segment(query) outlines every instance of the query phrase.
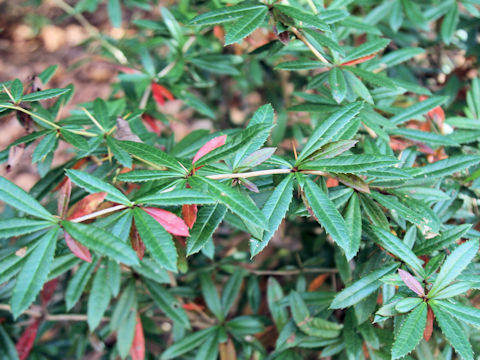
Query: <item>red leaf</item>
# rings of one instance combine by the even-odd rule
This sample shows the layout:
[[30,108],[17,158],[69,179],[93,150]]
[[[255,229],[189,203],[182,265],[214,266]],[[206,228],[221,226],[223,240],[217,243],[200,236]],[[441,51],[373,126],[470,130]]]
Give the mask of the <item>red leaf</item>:
[[190,229],[192,228],[197,218],[198,207],[194,204],[186,204],[182,206],[182,216],[184,220],[184,221]]
[[409,273],[408,272],[401,269],[398,269],[399,274],[402,280],[407,286],[409,288],[413,291],[418,295],[421,296],[425,296],[424,290],[421,284]]
[[27,359],[33,346],[36,336],[40,322],[40,319],[36,319],[33,323],[28,326],[23,333],[16,344],[16,349],[18,354],[19,360],[23,360]]
[[82,244],[73,239],[69,234],[65,232],[64,235],[65,241],[67,246],[75,256],[87,262],[91,263],[92,259],[89,249]]
[[130,355],[132,359],[133,360],[144,360],[145,356],[145,342],[143,330],[141,320],[137,312],[135,331],[134,336],[134,337],[130,351]]
[[142,118],[145,122],[151,129],[155,134],[160,135],[161,133],[161,131],[157,124],[156,119],[151,116],[147,114],[144,114],[143,113]]
[[426,327],[425,327],[423,336],[424,338],[427,342],[430,340],[433,330],[434,314],[431,308],[429,307],[428,306],[427,318]]
[[145,246],[139,234],[135,225],[135,222],[133,221],[130,231],[130,240],[132,248],[135,250],[139,259],[142,260],[145,252]]
[[188,227],[182,219],[174,214],[168,211],[162,209],[156,208],[142,208],[164,227],[166,231],[174,235],[183,236],[189,236],[189,231]]
[[203,145],[194,156],[192,163],[193,164],[205,155],[217,148],[224,145],[226,141],[227,137],[227,135],[221,135],[223,136],[216,137],[212,139]]
[[174,100],[174,96],[173,95],[168,89],[163,86],[153,82],[151,83],[152,93],[154,98],[157,103],[161,106],[163,106],[165,102],[165,97],[169,100]]
[[98,206],[98,205],[102,203],[107,195],[107,192],[100,192],[98,193],[90,194],[75,204],[69,211],[68,220],[75,219],[84,216],[93,212]]
[[206,308],[204,306],[193,303],[186,303],[181,305],[184,310],[191,311],[202,311]]
[[341,64],[341,66],[349,66],[359,64],[367,61],[371,59],[376,56],[376,53],[373,54],[358,58],[359,59],[352,60]]
[[64,184],[61,188],[59,194],[58,203],[57,201],[58,215],[63,219],[64,219],[67,213],[69,201],[70,201],[70,198],[72,186],[70,178],[67,178],[66,182]]
[[45,306],[49,303],[53,295],[58,284],[58,278],[55,278],[45,283],[42,290],[41,295],[42,304]]

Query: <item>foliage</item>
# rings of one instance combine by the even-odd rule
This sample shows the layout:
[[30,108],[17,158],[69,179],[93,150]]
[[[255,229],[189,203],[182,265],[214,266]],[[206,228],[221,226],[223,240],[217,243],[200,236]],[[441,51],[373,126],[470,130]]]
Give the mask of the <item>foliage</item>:
[[[479,353],[480,310],[470,303],[473,298],[478,306],[479,272],[478,197],[480,184],[480,80],[452,70],[447,58],[457,50],[474,57],[478,54],[478,0],[378,1],[314,0],[218,3],[181,1],[160,11],[161,18],[149,16],[150,2],[107,0],[106,7],[112,25],[128,27],[135,36],[115,40],[94,32],[91,39],[102,45],[102,54],[119,67],[118,81],[113,84],[111,97],[82,104],[62,118],[60,112],[72,98],[75,88],[46,89],[55,65],[38,74],[43,90],[34,91],[17,79],[0,84],[0,116],[15,115],[29,131],[1,153],[1,160],[13,167],[19,152],[30,149],[41,179],[28,193],[5,178],[0,178],[0,199],[6,204],[0,222],[0,300],[11,307],[1,307],[0,346],[5,358],[82,358],[95,351],[109,358],[214,359],[305,359],[332,356],[336,358],[427,358],[434,354],[472,359]],[[171,102],[179,102],[194,117],[210,118],[217,131],[194,130],[179,140],[172,129],[177,119],[163,110]],[[261,103],[242,126],[233,125],[230,110],[239,103],[246,107],[251,94],[261,94]],[[69,143],[75,152],[71,160],[52,169],[51,162],[60,142]],[[82,1],[61,7],[73,16],[95,12],[100,1]],[[125,16],[132,6],[142,9],[144,16],[128,22]]]

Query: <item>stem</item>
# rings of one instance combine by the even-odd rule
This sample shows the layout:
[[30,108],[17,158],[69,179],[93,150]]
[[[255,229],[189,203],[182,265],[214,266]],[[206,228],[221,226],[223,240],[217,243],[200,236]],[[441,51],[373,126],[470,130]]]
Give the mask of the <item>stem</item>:
[[83,107],[81,108],[90,119],[101,131],[105,133],[105,130],[101,125],[93,116],[86,108]]
[[292,172],[292,169],[272,169],[270,170],[253,171],[251,172],[239,173],[221,174],[209,175],[205,176],[210,179],[218,180],[222,179],[243,178],[255,177],[260,176],[275,174],[287,174]]
[[60,129],[60,126],[50,121],[23,108],[18,106],[1,104],[0,107],[7,108],[23,112],[31,116],[52,127],[56,129]]
[[282,270],[253,270],[246,268],[247,271],[253,274],[258,275],[271,275],[284,276],[295,275],[303,273],[337,273],[338,271],[337,269],[329,268],[306,268],[302,269]]
[[[53,315],[47,313],[44,318],[47,321],[87,321],[87,315],[77,314],[61,314]],[[29,309],[23,312],[32,317],[42,317],[42,311],[37,311],[33,309]],[[11,307],[7,304],[0,304],[0,310],[3,310],[11,312]],[[102,321],[106,321],[110,318],[102,317]]]
[[291,27],[290,29],[298,39],[302,41],[311,51],[320,61],[326,63],[327,65],[331,65],[319,51],[303,36],[299,30],[294,27]]
[[69,15],[74,17],[85,29],[91,36],[99,40],[104,47],[115,57],[118,62],[124,65],[128,63],[128,61],[126,57],[121,50],[116,47],[104,39],[102,37],[99,31],[95,27],[91,25],[88,21],[81,13],[77,13],[74,8],[62,0],[52,0],[53,3],[63,10]]
[[129,206],[123,205],[117,205],[112,207],[94,212],[78,218],[70,220],[72,222],[77,222],[77,223],[92,219],[109,213],[124,209],[128,207]]
[[81,130],[74,130],[68,129],[68,131],[76,134],[81,135],[88,137],[95,137],[100,135],[94,133]]

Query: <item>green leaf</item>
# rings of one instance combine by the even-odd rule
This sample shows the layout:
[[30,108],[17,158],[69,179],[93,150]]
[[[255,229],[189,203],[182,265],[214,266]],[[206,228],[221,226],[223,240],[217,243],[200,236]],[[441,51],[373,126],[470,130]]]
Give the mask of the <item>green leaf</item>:
[[50,132],[39,142],[34,151],[32,155],[32,163],[34,163],[38,162],[42,160],[52,151],[53,151],[57,144],[57,141],[56,132]]
[[460,238],[464,236],[471,228],[471,224],[465,224],[457,226],[451,228],[437,236],[427,239],[414,248],[414,252],[418,255],[424,255],[431,254],[435,251],[443,249],[453,244]]
[[12,219],[0,220],[0,238],[8,238],[14,236],[18,236],[27,234],[44,229],[52,225],[52,223],[47,221],[29,219],[25,218],[10,218]]
[[201,114],[202,114],[212,119],[216,119],[216,117],[215,113],[210,107],[197,97],[190,93],[181,93],[181,98],[186,104],[194,109]]
[[413,119],[417,119],[422,120],[422,115],[433,109],[438,106],[442,105],[447,99],[447,97],[441,96],[434,96],[422,101],[417,103],[405,109],[394,116],[390,120],[392,124],[397,125],[401,124],[409,120]]
[[119,174],[117,178],[119,181],[132,182],[141,182],[157,180],[178,179],[183,176],[177,172],[172,171],[154,170],[134,170],[126,173]]
[[54,257],[55,248],[59,232],[59,227],[54,227],[38,240],[39,244],[27,258],[17,278],[11,301],[12,315],[16,318],[31,305],[41,290],[45,281],[47,280],[49,270]]
[[439,134],[412,129],[404,128],[400,128],[396,129],[387,130],[389,134],[400,136],[409,139],[422,142],[435,148],[442,146],[459,146],[459,144],[451,139],[450,137]]
[[337,52],[341,55],[345,55],[344,49],[343,47],[333,40],[317,31],[308,28],[304,28],[303,31],[307,36],[312,38],[321,45],[326,47]]
[[81,150],[88,150],[90,146],[89,144],[83,137],[72,132],[62,128],[60,131],[65,141]]
[[70,89],[68,88],[64,88],[62,89],[51,89],[34,92],[26,95],[22,97],[22,101],[27,102],[37,101],[42,100],[48,99],[59,96],[66,93],[70,91]]
[[410,313],[404,321],[399,331],[392,349],[392,359],[402,358],[413,350],[418,344],[422,338],[427,319],[427,304],[423,302]]
[[[425,49],[420,48],[416,47],[406,47],[390,52],[382,56],[381,60],[378,61],[386,67],[392,67],[408,60],[418,55],[425,53]],[[373,69],[368,69],[371,70]]]
[[420,168],[421,172],[415,178],[422,179],[431,179],[448,176],[477,164],[480,162],[480,156],[476,155],[458,155],[456,156],[451,156],[446,159],[440,160],[433,163],[430,163]]
[[116,304],[111,317],[109,326],[111,330],[117,330],[124,324],[128,322],[128,315],[136,312],[138,305],[137,303],[136,288],[134,281],[129,281],[126,286]]
[[83,188],[90,193],[106,192],[107,194],[106,199],[112,201],[117,202],[121,204],[127,205],[131,205],[132,203],[123,193],[112,185],[88,173],[82,171],[67,169],[66,174],[74,183]]
[[430,302],[430,306],[434,313],[436,320],[447,340],[463,359],[468,360],[473,360],[474,358],[472,349],[467,336],[461,324],[454,318],[450,315],[449,311],[444,311],[443,307],[437,305],[434,300],[434,302]]
[[173,38],[180,44],[182,43],[183,37],[182,28],[170,11],[165,7],[161,7],[160,12],[161,10],[162,17],[165,23],[165,24]]
[[19,360],[19,359],[16,348],[14,344],[10,338],[8,334],[0,324],[0,350],[3,355],[4,359],[5,360]]
[[266,8],[266,6],[262,4],[250,4],[246,3],[248,4],[244,4],[233,6],[223,7],[197,16],[190,21],[187,25],[214,25],[234,21],[252,12],[259,12]]
[[145,144],[131,141],[121,141],[117,144],[135,158],[149,165],[158,169],[159,167],[161,168],[165,167],[176,171],[183,175],[185,174],[185,170],[184,170],[176,159],[157,148],[150,145]]
[[356,140],[339,140],[333,142],[327,143],[314,153],[312,154],[311,158],[318,158],[323,159],[336,157],[336,156],[340,155],[356,145],[358,141]]
[[133,211],[135,223],[136,227],[145,246],[157,263],[166,269],[176,272],[177,270],[177,252],[171,236],[155,219],[140,208],[135,208]]
[[421,297],[408,297],[398,301],[395,305],[395,310],[401,313],[409,312],[415,308],[424,301]]
[[452,37],[457,27],[459,20],[459,10],[457,2],[453,2],[452,5],[447,12],[444,18],[442,23],[440,32],[443,42],[448,45],[450,44]]
[[305,170],[316,170],[337,173],[354,173],[391,166],[396,164],[400,161],[392,156],[359,155],[348,155],[344,156],[339,156],[331,158],[326,158],[305,162],[300,165],[298,169]]
[[191,255],[201,250],[206,244],[226,214],[227,208],[223,205],[218,203],[210,206],[203,206],[198,212],[196,221],[191,231],[191,237],[187,239],[187,256]]
[[383,87],[390,89],[396,89],[397,87],[392,80],[385,76],[368,71],[361,68],[348,66],[341,66],[346,70],[352,73],[361,78],[363,82],[371,84],[372,86]]
[[19,187],[2,176],[0,176],[0,199],[11,206],[16,208],[19,210],[31,215],[35,217],[39,217],[43,219],[51,221],[55,219],[38,201]]
[[54,74],[58,67],[58,64],[56,64],[48,67],[39,74],[38,76],[44,85],[47,84]]
[[127,357],[132,346],[135,334],[136,320],[136,305],[134,309],[129,309],[126,316],[124,320],[120,325],[117,331],[117,345],[119,354],[122,359]]
[[285,307],[279,304],[279,302],[284,296],[283,290],[277,280],[273,277],[269,277],[267,284],[267,301],[269,310],[271,314],[273,320],[278,330],[281,331],[288,320],[288,315],[287,311]]
[[214,284],[211,278],[211,273],[202,273],[200,276],[201,289],[204,300],[210,310],[221,323],[225,319],[224,314],[219,296]]
[[372,226],[373,230],[375,234],[380,245],[404,262],[409,266],[418,274],[423,277],[425,276],[424,270],[422,266],[422,262],[405,243],[385,229],[378,227]]
[[310,179],[306,178],[304,190],[305,192],[306,198],[317,220],[325,229],[328,234],[332,237],[336,244],[340,246],[345,252],[349,251],[350,241],[350,234],[347,228],[347,226],[343,218],[336,208],[334,204],[322,190],[319,186]]
[[342,63],[344,63],[364,57],[378,52],[385,48],[391,41],[387,39],[373,39],[375,40],[370,40],[354,48],[343,60],[342,58]]
[[120,2],[119,0],[108,0],[107,5],[107,9],[108,15],[110,22],[114,28],[120,28],[122,24],[122,18]]
[[110,288],[108,285],[107,270],[105,264],[101,263],[100,264],[93,279],[92,287],[90,293],[88,301],[87,310],[87,320],[91,333],[99,325],[104,314],[107,309],[110,302],[111,297],[111,293]]
[[191,333],[186,336],[182,339],[171,346],[161,355],[160,359],[163,360],[175,359],[184,354],[187,353],[203,344],[208,338],[212,336],[212,333],[218,331],[218,326],[212,326],[212,327]]
[[109,129],[110,127],[109,115],[108,108],[106,103],[103,99],[99,98],[96,98],[93,103],[93,113],[94,111],[95,118],[101,126],[105,129]]
[[126,265],[138,265],[138,259],[136,253],[124,242],[116,236],[102,229],[91,224],[87,225],[83,224],[66,221],[62,221],[61,224],[64,228],[73,238],[87,247],[101,254]]
[[208,337],[200,347],[196,353],[195,360],[212,359],[217,359],[219,350],[219,338],[224,330],[222,329],[218,329],[217,332]]
[[17,78],[12,83],[10,87],[10,92],[15,102],[17,102],[21,99],[24,90],[22,82]]
[[192,176],[189,181],[192,186],[200,188],[204,184],[208,185],[209,192],[215,197],[215,199],[226,205],[228,209],[240,217],[242,220],[256,228],[267,229],[267,221],[264,215],[247,196],[246,194],[242,194],[235,189],[221,182],[198,176]]
[[360,245],[362,230],[362,219],[359,199],[356,193],[353,193],[345,210],[345,221],[347,228],[349,231],[349,242],[346,248],[345,254],[347,259],[348,260],[352,259],[357,253],[359,249]]
[[185,328],[190,330],[190,323],[188,317],[186,313],[182,307],[180,302],[172,295],[162,286],[158,284],[155,284],[149,281],[145,281],[144,283],[153,299],[155,303],[171,320]]
[[70,280],[67,287],[65,297],[67,311],[68,310],[72,309],[78,301],[84,290],[96,266],[96,262],[92,261],[91,263],[83,262],[75,273]]
[[173,206],[187,204],[212,204],[216,201],[209,195],[199,191],[192,189],[184,188],[186,189],[175,189],[171,191],[161,192],[157,192],[153,194],[143,196],[137,199],[135,199],[135,203],[140,204],[144,204],[162,206]]
[[339,105],[345,97],[347,92],[347,88],[345,78],[342,72],[342,70],[337,67],[333,67],[328,73],[328,80],[331,90],[332,96]]
[[154,281],[161,284],[166,284],[170,283],[170,279],[168,273],[165,269],[160,268],[156,262],[147,258],[143,258],[139,266],[133,266],[134,270],[138,273],[144,277]]
[[110,259],[107,259],[107,269],[108,285],[111,291],[111,293],[113,297],[117,297],[120,291],[121,281],[121,269],[120,264]]
[[106,136],[106,141],[114,156],[117,161],[122,165],[127,168],[132,168],[132,160],[127,151],[120,147],[117,140],[109,136]]
[[262,24],[269,9],[265,6],[264,7],[247,12],[245,15],[227,27],[225,39],[225,45],[229,45],[241,41],[245,37],[249,35]]
[[386,265],[379,269],[375,270],[367,275],[358,280],[337,294],[331,303],[330,308],[333,309],[345,308],[354,305],[374,292],[380,287],[382,283],[379,278],[391,273],[397,269],[398,265],[399,264],[394,263]]
[[325,67],[325,63],[318,61],[307,60],[303,60],[303,61],[298,60],[296,61],[289,61],[283,62],[277,65],[276,65],[274,69],[279,70],[297,71],[304,70],[310,70]]
[[325,31],[329,30],[329,26],[317,15],[312,14],[304,11],[298,8],[291,6],[278,4],[274,4],[274,8],[284,14],[296,20],[301,22],[307,26],[312,26],[318,29]]
[[464,243],[459,246],[448,256],[439,273],[431,289],[428,294],[428,298],[435,298],[436,293],[450,284],[467,266],[475,256],[479,248],[479,244],[478,240],[471,240]]
[[229,312],[237,297],[240,291],[244,276],[244,272],[239,269],[233,273],[233,274],[228,280],[222,290],[221,302],[221,306],[223,310],[224,316],[227,317]]
[[321,123],[319,127],[317,127],[305,145],[302,151],[298,156],[297,165],[310,156],[323,145],[332,141],[336,141],[342,134],[342,130],[347,127],[360,111],[363,105],[364,104],[356,102],[358,103],[352,103],[342,107],[342,108],[334,113],[328,118]]
[[265,231],[261,240],[255,239],[250,239],[250,247],[251,257],[253,257],[260,253],[266,246],[277,230],[287,211],[293,196],[293,175],[291,174],[283,179],[275,188],[263,207],[262,212],[268,221],[268,231]]
[[454,316],[460,321],[468,324],[476,328],[480,328],[480,309],[470,306],[466,306],[453,300],[449,301],[433,299],[429,302],[439,307],[449,314]]

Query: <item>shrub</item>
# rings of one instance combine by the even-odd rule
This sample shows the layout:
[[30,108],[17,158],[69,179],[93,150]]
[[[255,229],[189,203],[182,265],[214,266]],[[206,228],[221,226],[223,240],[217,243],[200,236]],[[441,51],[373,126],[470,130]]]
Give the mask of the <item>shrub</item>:
[[[92,41],[102,45],[102,54],[120,69],[109,99],[84,103],[60,119],[60,111],[71,99],[75,87],[46,88],[57,66],[51,66],[38,75],[42,85],[31,90],[19,78],[1,84],[0,115],[16,115],[28,132],[1,153],[2,161],[14,167],[20,153],[29,147],[41,178],[28,193],[4,177],[0,178],[0,198],[5,204],[0,227],[3,248],[0,253],[1,347],[3,358],[85,358],[89,356],[176,359],[304,359],[323,357],[360,359],[452,357],[453,350],[463,359],[473,359],[479,343],[480,312],[469,300],[478,302],[479,276],[477,223],[480,151],[480,81],[472,76],[476,59],[470,60],[470,68],[459,72],[448,58],[457,52],[469,57],[478,54],[478,1],[343,1],[240,2],[227,6],[216,2],[187,2],[161,8],[161,20],[148,15],[149,2],[108,0],[107,9],[112,25],[119,27],[132,6],[141,7],[143,16],[122,24],[135,34],[116,41],[92,30]],[[177,117],[163,110],[173,101],[189,111],[190,120],[208,117],[217,131],[195,129],[179,140],[173,129]],[[79,1],[74,8],[58,0],[60,8],[81,21],[99,6],[98,1]],[[74,157],[52,169],[52,157],[61,140],[71,145]]]

